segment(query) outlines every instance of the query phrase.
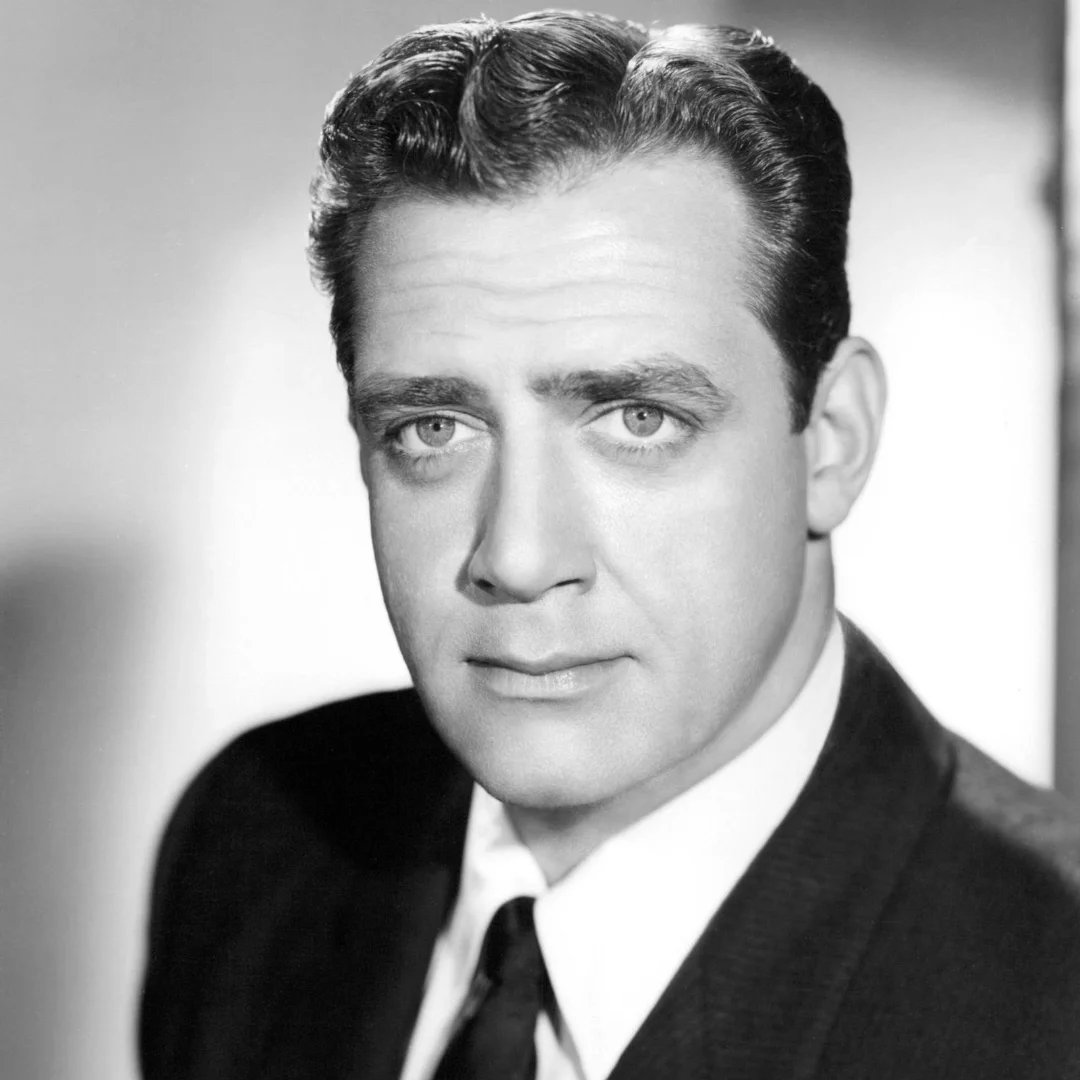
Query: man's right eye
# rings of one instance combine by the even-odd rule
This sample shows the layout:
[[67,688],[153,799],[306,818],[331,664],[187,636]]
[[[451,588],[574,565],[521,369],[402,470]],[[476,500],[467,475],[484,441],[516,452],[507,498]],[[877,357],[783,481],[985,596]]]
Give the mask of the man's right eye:
[[444,415],[434,415],[421,417],[399,426],[391,432],[391,439],[401,451],[418,456],[426,456],[432,453],[451,449],[472,440],[480,434],[478,430],[452,417]]
[[420,442],[430,447],[437,448],[447,445],[454,436],[456,428],[456,421],[447,417],[430,417],[418,421],[413,425],[416,435]]

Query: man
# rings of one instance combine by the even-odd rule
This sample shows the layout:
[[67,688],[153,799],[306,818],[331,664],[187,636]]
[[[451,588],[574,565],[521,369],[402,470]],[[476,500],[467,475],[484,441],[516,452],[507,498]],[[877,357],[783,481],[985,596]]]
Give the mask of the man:
[[840,121],[822,92],[761,34],[687,27],[656,33],[600,16],[545,12],[499,24],[484,20],[421,30],[389,46],[330,106],[312,221],[312,259],[332,298],[331,328],[348,385],[384,598],[417,689],[346,701],[247,734],[216,758],[187,793],[164,840],[155,889],[141,1039],[147,1078],[430,1077],[1060,1077],[1080,1074],[1080,896],[1077,819],[1051,796],[1028,788],[935,724],[868,640],[834,613],[830,536],[856,501],[874,458],[885,397],[881,363],[868,343],[849,337],[845,254],[850,182]]

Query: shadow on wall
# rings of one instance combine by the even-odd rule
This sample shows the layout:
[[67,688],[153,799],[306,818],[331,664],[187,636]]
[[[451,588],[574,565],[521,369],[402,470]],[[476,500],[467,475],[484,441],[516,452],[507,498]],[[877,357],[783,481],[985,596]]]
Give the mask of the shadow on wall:
[[[0,911],[6,912],[0,939],[0,1029],[4,1076],[48,1078],[64,1074],[65,1033],[78,1025],[79,998],[69,993],[72,983],[91,989],[97,981],[90,961],[104,928],[93,926],[94,914],[108,904],[115,877],[101,862],[116,845],[106,843],[101,830],[110,817],[111,792],[123,790],[119,783],[102,781],[124,759],[123,746],[132,736],[119,719],[132,714],[127,702],[136,676],[148,559],[110,543],[56,546],[10,561],[0,579],[0,891]],[[42,1017],[55,1024],[50,1038],[42,1038]]]

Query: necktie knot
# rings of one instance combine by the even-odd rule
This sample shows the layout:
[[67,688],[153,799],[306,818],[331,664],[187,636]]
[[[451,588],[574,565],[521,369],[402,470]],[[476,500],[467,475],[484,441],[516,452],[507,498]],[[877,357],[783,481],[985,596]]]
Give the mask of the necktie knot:
[[488,927],[477,968],[494,985],[526,983],[542,976],[542,962],[534,921],[534,898],[522,896],[506,902],[497,910]]
[[457,1028],[435,1074],[434,1080],[532,1080],[536,1073],[535,1028],[544,1001],[546,977],[533,916],[534,898],[518,897],[503,904],[493,916],[484,939],[472,987]]

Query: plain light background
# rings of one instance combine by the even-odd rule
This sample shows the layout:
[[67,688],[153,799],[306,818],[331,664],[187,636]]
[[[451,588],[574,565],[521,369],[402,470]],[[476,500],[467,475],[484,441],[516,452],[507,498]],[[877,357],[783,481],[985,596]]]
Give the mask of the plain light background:
[[[326,304],[310,287],[304,254],[309,180],[323,108],[336,89],[384,43],[418,24],[477,13],[455,2],[230,1],[38,0],[8,7],[0,49],[3,114],[0,233],[0,1070],[15,1080],[129,1080],[146,898],[153,851],[169,808],[198,764],[241,727],[323,699],[405,681],[371,566],[365,502],[326,325]],[[626,2],[610,10],[644,20],[761,24],[824,85],[847,122],[856,190],[852,236],[853,329],[877,343],[891,375],[891,409],[876,476],[838,542],[841,605],[878,640],[939,717],[1033,780],[1050,778],[1057,347],[1053,225],[1046,193],[1055,153],[1055,74],[1061,34],[1058,4],[1022,0],[723,4]],[[523,10],[502,0],[484,6],[496,18]]]

